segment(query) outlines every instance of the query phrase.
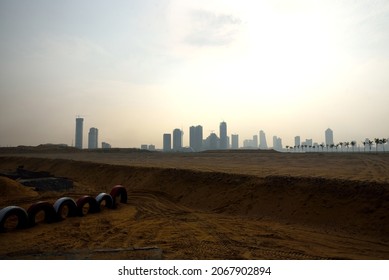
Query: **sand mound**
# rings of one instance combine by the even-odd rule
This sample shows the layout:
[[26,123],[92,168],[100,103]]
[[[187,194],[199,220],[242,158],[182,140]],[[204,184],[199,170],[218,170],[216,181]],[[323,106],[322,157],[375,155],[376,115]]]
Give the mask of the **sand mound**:
[[[47,171],[55,175],[70,178],[76,182],[76,188],[69,193],[40,194],[52,201],[64,195],[76,198],[84,194],[95,195],[102,191],[107,192],[117,183],[127,187],[129,205],[124,205],[116,210],[71,219],[50,225],[42,224],[28,230],[15,232],[15,236],[4,234],[0,246],[4,252],[0,257],[7,258],[11,256],[26,258],[39,248],[38,258],[52,258],[52,254],[57,250],[61,253],[58,258],[70,253],[75,254],[84,248],[88,248],[87,254],[103,248],[121,248],[128,253],[127,247],[160,248],[161,258],[176,259],[318,259],[326,258],[387,259],[389,255],[389,183],[350,179],[304,176],[300,175],[288,176],[274,175],[260,176],[221,172],[184,169],[130,166],[57,159],[9,157],[0,162],[0,167],[12,170],[17,166],[24,165],[28,170]],[[31,241],[31,248],[26,248],[25,238]],[[7,245],[10,239],[21,241]],[[178,155],[177,160],[181,162],[183,158]],[[105,252],[103,258],[109,258]],[[135,256],[125,255],[129,259]],[[72,255],[73,259],[81,256]]]
[[37,197],[38,193],[30,188],[22,185],[16,181],[8,178],[0,176],[0,201],[17,199],[30,198]]
[[389,228],[389,185],[384,183],[349,180],[305,177],[299,176],[268,176],[263,178],[249,175],[231,174],[220,172],[207,172],[167,168],[134,167],[65,160],[22,158],[9,158],[6,162],[16,164],[23,164],[32,170],[48,171],[60,176],[65,176],[85,186],[90,186],[90,191],[97,193],[101,191],[108,192],[114,185],[119,184],[127,186],[130,191],[145,191],[160,196],[166,196],[171,200],[194,209],[216,213],[257,218],[269,218],[290,223],[295,223],[319,227],[325,230],[331,230],[353,232],[364,235],[369,235],[387,239]]

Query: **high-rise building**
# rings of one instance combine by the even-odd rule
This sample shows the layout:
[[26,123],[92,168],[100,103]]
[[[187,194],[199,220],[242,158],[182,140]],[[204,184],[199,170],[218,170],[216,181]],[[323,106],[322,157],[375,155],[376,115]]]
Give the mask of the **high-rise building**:
[[227,127],[226,121],[225,123],[224,121],[220,123],[220,149],[227,149],[228,147]]
[[311,139],[306,139],[303,143],[302,141],[302,145],[309,147],[312,147],[313,145],[313,140]]
[[171,134],[166,133],[164,134],[163,135],[163,151],[166,152],[167,152],[171,151],[172,147],[171,138]]
[[295,138],[295,146],[298,147],[301,145],[301,140],[300,136],[295,136],[294,140]]
[[75,142],[75,146],[76,148],[81,149],[83,148],[83,123],[84,119],[79,117],[77,117],[76,120],[76,125]]
[[189,145],[192,149],[193,151],[197,152],[202,150],[203,140],[203,130],[202,126],[198,125],[199,126],[191,126],[190,129],[190,136],[189,134],[190,145]]
[[231,137],[231,149],[239,149],[239,135],[237,134],[232,134]]
[[257,148],[256,149],[259,147],[258,140],[258,135],[254,135],[253,138],[253,148]]
[[212,133],[205,139],[204,144],[204,148],[207,150],[215,150],[220,148],[220,140],[215,133]]
[[329,127],[325,132],[325,142],[326,142],[325,144],[329,146],[332,146],[330,145],[334,144],[333,136],[333,132]]
[[279,151],[281,151],[283,147],[282,146],[282,139],[276,136],[273,136],[273,149]]
[[262,149],[268,149],[266,138],[265,134],[263,130],[262,129],[259,133],[259,142],[260,140],[259,148]]
[[243,148],[248,149],[253,149],[255,148],[253,139],[245,139],[243,142]]
[[98,129],[93,127],[91,128],[90,128],[88,136],[88,149],[97,149],[98,147]]
[[180,151],[182,148],[183,147],[182,136],[183,135],[182,130],[177,128],[173,130],[173,150],[176,151]]

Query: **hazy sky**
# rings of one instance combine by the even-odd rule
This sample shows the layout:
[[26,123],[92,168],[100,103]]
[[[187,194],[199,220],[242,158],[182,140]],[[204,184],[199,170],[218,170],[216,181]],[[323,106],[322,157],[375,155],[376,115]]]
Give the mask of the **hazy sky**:
[[228,134],[240,134],[240,143],[264,129],[269,144],[273,135],[281,136],[284,145],[293,145],[295,134],[319,142],[324,141],[324,129],[333,128],[335,142],[389,137],[389,1],[373,1],[256,0],[251,1],[205,0],[188,1],[176,0],[126,0],[121,1],[73,0],[62,1],[40,0],[0,0],[0,146],[33,145],[44,143],[65,143],[70,145],[74,140],[76,115],[84,116],[84,146],[87,146],[87,134],[91,126],[99,128],[99,142],[106,141],[114,147],[138,147],[142,144],[155,144],[158,148],[162,148],[162,134],[182,127],[184,131],[184,146],[189,144],[189,125],[203,125],[205,137],[213,130],[218,134],[220,121],[227,121]]

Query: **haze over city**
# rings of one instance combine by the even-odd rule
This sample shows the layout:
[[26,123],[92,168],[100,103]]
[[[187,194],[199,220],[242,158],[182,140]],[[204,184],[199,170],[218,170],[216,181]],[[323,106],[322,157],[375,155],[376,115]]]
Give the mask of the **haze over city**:
[[202,124],[205,138],[212,131],[218,132],[220,122],[228,122],[228,135],[239,134],[240,141],[251,138],[261,130],[265,131],[269,142],[274,135],[283,138],[283,145],[293,145],[295,136],[312,139],[319,143],[324,142],[324,131],[329,127],[333,129],[335,142],[389,137],[388,121],[389,87],[389,3],[385,1],[227,1],[223,0],[197,1],[76,1],[56,2],[44,0],[32,1],[0,1],[0,146],[35,145],[46,143],[64,143],[70,145],[75,141],[75,119],[78,114],[84,118],[84,135],[92,127],[99,128],[99,138],[115,147],[138,147],[142,144],[154,144],[158,149],[162,147],[162,135],[180,127],[184,132],[184,146],[189,146],[189,126]]

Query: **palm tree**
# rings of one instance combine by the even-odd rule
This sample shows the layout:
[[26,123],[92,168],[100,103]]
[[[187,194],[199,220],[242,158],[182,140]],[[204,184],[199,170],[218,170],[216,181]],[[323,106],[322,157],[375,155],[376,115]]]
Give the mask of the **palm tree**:
[[351,143],[353,151],[354,153],[354,148],[356,144],[356,141],[351,141]]
[[347,151],[348,153],[349,149],[350,142],[346,142],[343,144],[347,147]]
[[381,139],[381,141],[383,146],[383,150],[385,153],[385,144],[387,143],[387,139],[385,138]]
[[342,152],[343,144],[345,143],[341,142],[339,144],[338,142],[338,147],[340,144],[341,150]]
[[333,150],[335,146],[335,144],[330,144],[330,147],[333,153]]
[[368,142],[367,142],[369,146],[369,152],[371,152],[371,148],[374,142],[372,140],[368,140]]
[[323,153],[324,145],[324,144],[320,144],[321,149],[322,147],[322,151]]
[[377,138],[375,138],[374,141],[376,145],[376,153],[378,153],[378,145],[381,144],[381,139]]
[[366,150],[366,145],[368,145],[368,143],[369,142],[365,141],[363,142],[362,142],[364,146],[364,153]]

